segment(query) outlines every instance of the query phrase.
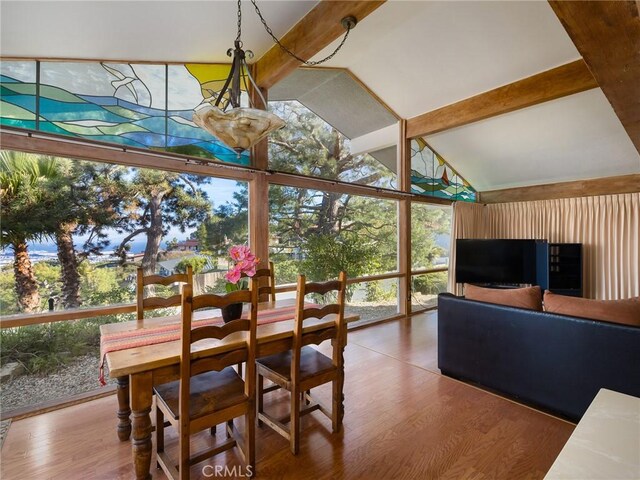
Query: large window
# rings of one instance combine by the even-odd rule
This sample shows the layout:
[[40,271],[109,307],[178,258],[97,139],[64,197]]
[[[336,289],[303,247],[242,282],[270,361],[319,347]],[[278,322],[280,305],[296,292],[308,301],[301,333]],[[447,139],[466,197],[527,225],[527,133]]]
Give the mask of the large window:
[[[82,155],[101,163],[2,150],[0,162],[0,195],[2,202],[2,239],[0,255],[0,315],[26,314],[11,318],[0,332],[2,365],[16,363],[24,373],[3,383],[2,409],[10,410],[35,402],[57,399],[96,388],[100,324],[132,320],[135,301],[137,269],[167,275],[194,268],[194,293],[224,292],[229,247],[249,241],[249,170],[234,166],[188,161],[177,160],[175,156],[165,156],[171,167],[155,154],[149,162],[140,153],[120,152],[117,160],[156,169],[109,163],[112,146],[83,141]],[[345,71],[300,69],[269,91],[270,108],[287,121],[286,127],[269,136],[269,172],[263,172],[270,203],[250,203],[259,219],[268,207],[269,230],[255,225],[255,246],[262,252],[268,240],[269,260],[274,261],[278,298],[294,299],[297,274],[304,273],[309,281],[334,280],[342,269],[349,275],[346,312],[367,321],[397,315],[404,258],[398,258],[398,231],[405,219],[398,217],[399,203],[410,193],[382,191],[397,188],[397,118]],[[248,153],[238,156],[192,122],[192,108],[216,93],[228,72],[228,66],[145,64],[98,62],[2,61],[0,124],[61,135],[245,164],[249,163]],[[446,288],[451,208],[412,201],[411,214],[412,310],[434,305],[437,294]],[[412,192],[455,200],[472,200],[476,192],[421,140],[412,142]],[[60,142],[57,151],[74,157],[76,142]],[[175,286],[155,287],[154,294],[166,297],[179,289]],[[18,326],[35,321],[29,314],[50,311],[39,325]],[[174,314],[177,309],[160,309],[146,316]],[[250,186],[261,198],[262,178]],[[44,381],[50,388],[35,396]],[[80,310],[87,307],[99,307],[90,313]],[[217,175],[244,181],[219,179]]]
[[398,118],[347,71],[338,69],[299,68],[269,90],[269,108],[287,122],[284,128],[270,135],[269,160],[271,169],[279,171],[332,180],[397,189],[397,164]]
[[411,298],[413,311],[436,306],[438,293],[445,292],[447,288],[449,257],[452,209],[448,206],[431,205],[422,203],[413,202],[411,209],[411,247],[412,271],[431,270],[427,273],[412,275],[412,287]]
[[310,280],[321,281],[333,278],[343,269],[352,277],[397,271],[397,224],[397,202],[350,195],[274,185],[270,187],[270,257],[276,264],[276,283],[294,282],[298,272],[304,272]]
[[[350,278],[359,277],[397,271],[397,202],[358,196],[274,185],[270,187],[270,258],[275,262],[276,284],[293,283],[299,273],[304,273],[309,280],[320,281],[336,278],[341,270],[345,270]],[[370,318],[383,316],[381,311],[375,312],[374,306],[387,305],[389,310],[397,311],[397,281],[392,280],[350,285],[347,302],[353,307],[362,307],[362,313]]]
[[[227,250],[232,244],[248,242],[248,217],[247,184],[213,177],[5,151],[0,152],[0,182],[2,218],[2,248],[0,252],[0,315],[124,304],[135,302],[137,268],[142,267],[146,273],[170,274],[185,271],[190,264],[194,271],[195,294],[224,290],[224,275],[228,267]],[[98,388],[99,328],[101,324],[134,319],[135,314],[109,314],[98,317],[0,329],[2,365],[15,364],[21,373],[2,385],[2,409],[6,411],[43,401],[52,400]],[[155,295],[166,296],[177,290],[177,286],[156,288]],[[154,316],[175,313],[173,309],[159,309],[146,314]]]
[[440,267],[447,267],[449,263],[449,257],[452,210],[450,206],[433,205],[422,203],[412,202],[411,209],[411,250],[412,270]]
[[208,284],[216,283],[214,277],[226,269],[226,250],[232,243],[247,243],[247,184],[205,176],[43,156],[2,150],[0,174],[2,185],[2,237],[0,299],[0,314],[114,304],[132,301],[135,293],[135,269],[141,265],[147,273],[172,274],[192,265],[196,273],[209,276]]
[[319,178],[396,189],[396,160],[397,156],[395,147],[378,152],[353,155],[351,152],[349,139],[313,112],[297,101],[270,102],[270,110],[288,122],[285,127],[271,134],[269,144],[269,162],[270,168],[277,171],[293,173]]

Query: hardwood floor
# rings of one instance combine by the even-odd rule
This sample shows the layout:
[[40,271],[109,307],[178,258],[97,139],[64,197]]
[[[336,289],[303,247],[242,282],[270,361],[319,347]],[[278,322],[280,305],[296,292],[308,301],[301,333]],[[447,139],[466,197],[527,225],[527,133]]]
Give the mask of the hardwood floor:
[[[536,479],[544,476],[573,430],[572,424],[440,375],[437,369],[436,313],[428,313],[410,319],[381,324],[350,332],[345,355],[346,372],[344,429],[340,434],[332,435],[330,421],[321,414],[303,416],[300,455],[291,455],[287,441],[267,427],[257,429],[257,478],[270,479]],[[130,443],[118,441],[116,433],[116,396],[109,397],[13,422],[2,450],[1,474],[3,480],[54,479],[128,479],[133,477]],[[243,473],[236,452],[230,451],[192,467],[191,478],[231,478]],[[265,407],[272,412],[286,414],[285,393],[275,392],[265,397]],[[197,451],[212,440],[204,431],[194,439],[193,450]],[[318,389],[319,396],[330,403],[330,389],[327,385]],[[152,463],[152,474],[157,480],[166,478],[160,470],[155,470],[155,458]],[[205,465],[228,467],[216,474],[212,467],[202,470]],[[178,440],[174,437],[167,441],[168,448]],[[221,427],[217,438],[224,438]]]

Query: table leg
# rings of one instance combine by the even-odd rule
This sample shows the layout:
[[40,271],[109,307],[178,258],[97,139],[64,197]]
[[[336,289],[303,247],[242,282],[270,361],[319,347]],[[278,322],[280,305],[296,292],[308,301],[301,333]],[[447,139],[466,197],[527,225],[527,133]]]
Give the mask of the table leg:
[[131,413],[129,395],[129,376],[126,376],[117,378],[117,388],[118,410],[117,414],[118,420],[117,431],[118,437],[120,441],[125,441],[129,440],[131,432],[131,424],[130,415]]
[[150,414],[152,402],[152,375],[150,371],[131,375],[131,399],[133,414],[133,440],[132,445],[135,474],[137,480],[146,480],[151,479],[150,470],[152,451],[152,445],[151,436],[152,428]]

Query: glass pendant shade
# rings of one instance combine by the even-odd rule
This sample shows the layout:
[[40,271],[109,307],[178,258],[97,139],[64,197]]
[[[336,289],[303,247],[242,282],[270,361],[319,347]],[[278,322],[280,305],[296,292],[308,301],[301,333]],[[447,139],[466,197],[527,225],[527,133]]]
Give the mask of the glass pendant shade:
[[216,137],[225,144],[239,153],[252,147],[270,133],[284,126],[285,122],[277,116],[264,110],[254,108],[238,107],[224,111],[209,102],[204,102],[194,109],[193,120],[196,124]]

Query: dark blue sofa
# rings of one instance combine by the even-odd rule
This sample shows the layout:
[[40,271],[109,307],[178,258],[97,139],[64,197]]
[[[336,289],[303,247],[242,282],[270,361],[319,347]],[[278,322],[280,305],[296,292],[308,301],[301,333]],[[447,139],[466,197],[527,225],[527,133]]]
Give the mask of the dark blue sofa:
[[640,397],[640,328],[626,325],[528,310],[474,301],[444,293],[438,297],[438,365],[443,374],[482,386],[573,420],[579,420],[601,387]]

